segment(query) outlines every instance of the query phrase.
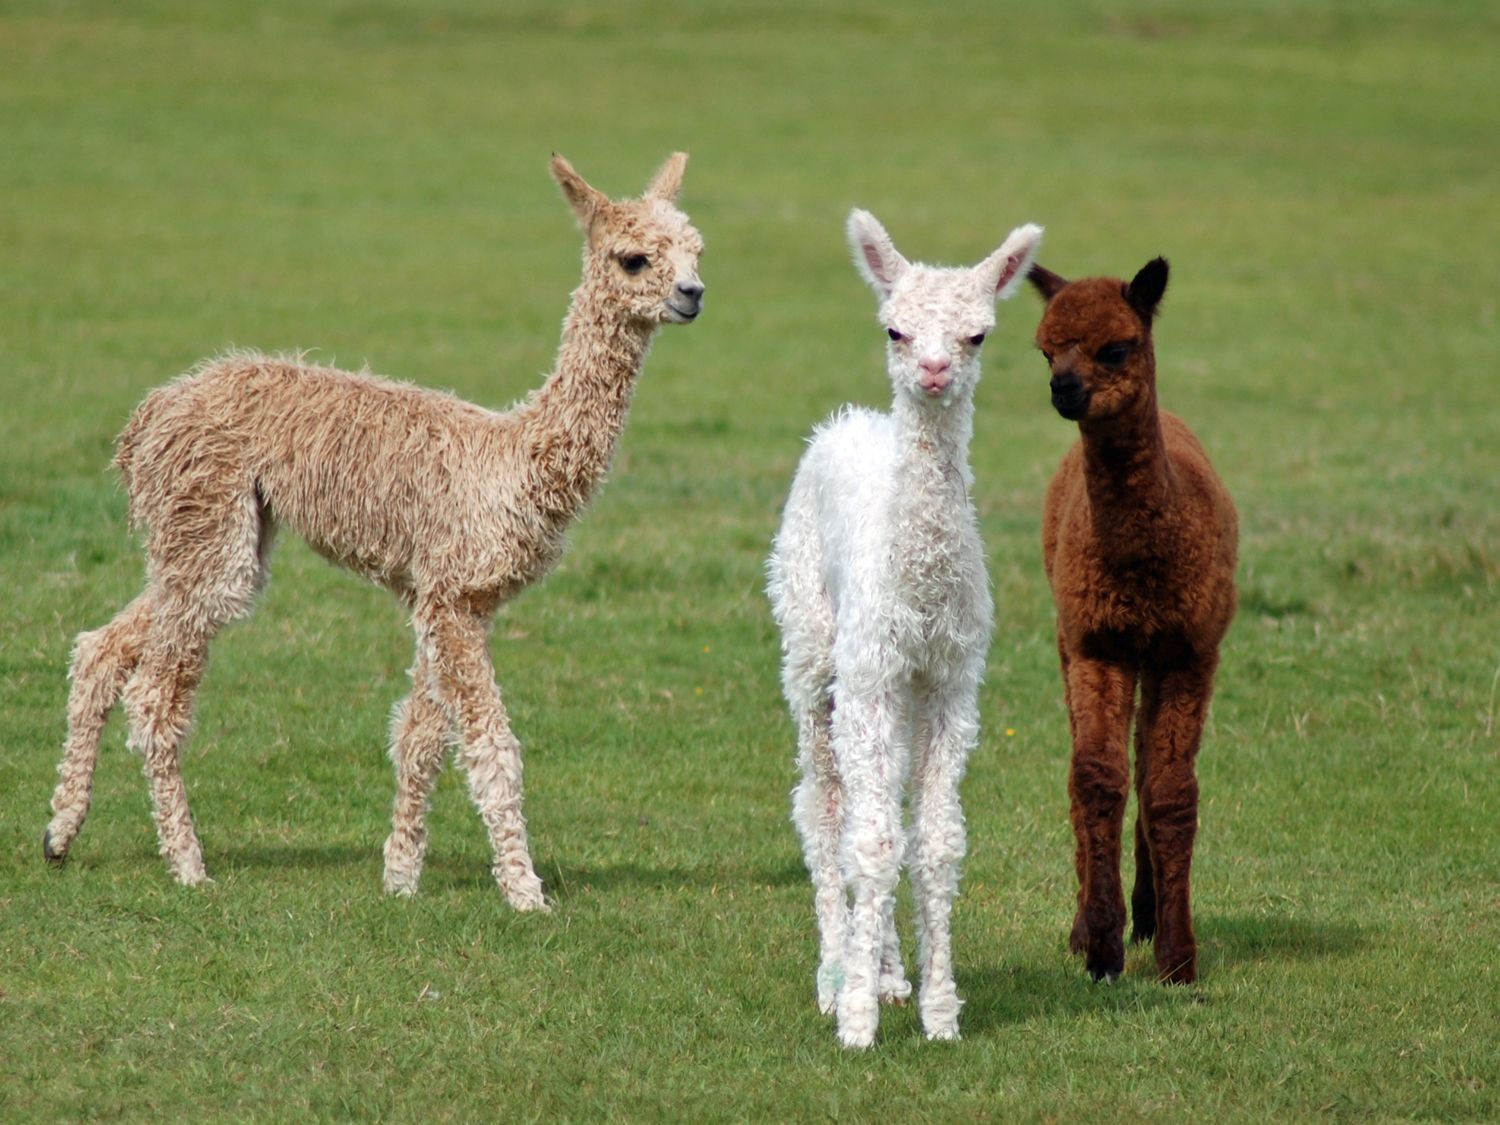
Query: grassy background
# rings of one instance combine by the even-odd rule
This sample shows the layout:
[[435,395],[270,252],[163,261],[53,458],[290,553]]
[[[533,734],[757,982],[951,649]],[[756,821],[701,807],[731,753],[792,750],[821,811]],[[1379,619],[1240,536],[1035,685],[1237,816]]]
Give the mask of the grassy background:
[[[472,2],[24,3],[0,2],[0,685],[0,1119],[769,1119],[1495,1119],[1500,1116],[1499,522],[1496,345],[1500,233],[1500,14],[1489,2],[1077,1],[991,5]],[[1158,337],[1163,400],[1193,423],[1237,499],[1242,517],[1241,615],[1229,639],[1201,771],[1204,800],[1195,886],[1202,983],[1161,989],[1136,950],[1119,985],[1094,988],[1063,949],[1073,890],[1065,788],[1066,736],[1037,541],[1041,490],[1072,433],[1049,409],[1030,293],[1002,308],[980,392],[974,462],[999,615],[984,702],[985,730],[964,790],[972,845],[954,928],[965,1041],[926,1045],[911,1010],[889,1011],[873,1052],[846,1056],[813,1006],[814,919],[787,808],[793,761],[760,569],[805,432],[840,401],[887,401],[871,297],[848,264],[841,223],[850,205],[872,208],[911,257],[971,263],[1024,219],[1049,226],[1044,261],[1064,274],[1125,273],[1163,252],[1175,271]],[[108,465],[113,437],[145,390],[227,345],[306,349],[503,406],[540,381],[577,271],[577,236],[545,168],[555,149],[611,194],[634,193],[672,148],[693,152],[682,201],[707,238],[708,314],[656,343],[611,480],[556,574],[501,615],[492,648],[527,759],[527,811],[554,914],[516,917],[489,881],[487,844],[455,774],[440,780],[422,897],[390,902],[378,890],[392,784],[383,749],[388,708],[405,690],[410,638],[394,601],[284,542],[260,613],[217,643],[184,768],[214,884],[192,892],[171,884],[156,853],[144,784],[117,723],[107,735],[92,817],[62,873],[42,866],[39,843],[63,732],[67,649],[138,590],[141,566]]]

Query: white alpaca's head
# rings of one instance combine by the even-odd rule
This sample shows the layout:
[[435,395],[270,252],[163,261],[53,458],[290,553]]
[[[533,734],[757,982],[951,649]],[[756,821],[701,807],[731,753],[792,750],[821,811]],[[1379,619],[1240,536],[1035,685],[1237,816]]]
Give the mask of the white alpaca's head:
[[896,248],[882,225],[868,212],[856,209],[848,216],[847,231],[856,267],[880,299],[879,320],[888,337],[888,370],[897,393],[919,400],[945,405],[971,393],[979,377],[979,348],[995,324],[995,303],[1012,295],[1027,275],[1041,242],[1042,228],[1032,223],[1015,228],[996,251],[972,268],[934,267],[908,261]]
[[703,249],[702,237],[675,204],[689,156],[679,152],[668,158],[640,199],[612,200],[585,181],[561,155],[552,155],[552,172],[587,238],[584,260],[585,281],[612,303],[617,303],[627,317],[647,324],[692,323],[701,311],[704,286],[698,274],[698,261]]

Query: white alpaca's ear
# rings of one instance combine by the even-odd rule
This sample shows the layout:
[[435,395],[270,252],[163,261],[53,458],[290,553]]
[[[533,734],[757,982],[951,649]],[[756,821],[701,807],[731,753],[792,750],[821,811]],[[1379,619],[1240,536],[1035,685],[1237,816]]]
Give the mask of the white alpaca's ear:
[[993,292],[997,301],[1013,296],[1029,272],[1041,244],[1043,227],[1028,223],[1012,230],[1000,247],[973,270],[983,286]]
[[607,197],[584,180],[564,157],[554,152],[551,159],[551,171],[583,229],[588,231],[596,217],[608,207],[609,201]]
[[856,209],[850,213],[847,223],[847,234],[857,270],[882,299],[888,298],[897,281],[910,265],[896,249],[889,235],[876,218],[867,211]]
[[662,199],[668,202],[675,202],[681,188],[684,171],[688,161],[688,153],[678,152],[671,155],[661,167],[646,190],[645,197]]

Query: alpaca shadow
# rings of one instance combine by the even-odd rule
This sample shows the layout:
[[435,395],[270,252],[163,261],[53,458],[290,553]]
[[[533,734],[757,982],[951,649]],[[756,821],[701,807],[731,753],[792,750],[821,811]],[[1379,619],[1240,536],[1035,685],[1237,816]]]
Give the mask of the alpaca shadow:
[[353,843],[309,845],[256,845],[206,849],[210,866],[224,873],[283,868],[314,869],[330,869],[368,866],[379,862],[379,849]]
[[[987,966],[957,973],[960,992],[965,997],[964,1024],[966,1033],[980,1034],[1018,1024],[1034,1018],[1200,1006],[1214,1003],[1211,992],[1200,987],[1160,984],[1156,979],[1151,944],[1127,945],[1126,971],[1117,983],[1101,984],[1089,980],[1081,957],[1068,957],[1061,970],[1010,965]],[[1366,942],[1359,927],[1342,923],[1317,923],[1289,916],[1239,915],[1225,917],[1209,915],[1198,919],[1200,981],[1211,985],[1215,976],[1230,966],[1252,963],[1337,958],[1357,955]]]
[[624,863],[593,867],[587,865],[551,862],[539,864],[537,870],[546,887],[549,898],[559,903],[587,892],[606,893],[623,889],[642,890],[662,890],[755,884],[766,886],[783,886],[801,883],[807,878],[800,864],[792,863],[752,870],[741,868],[732,863],[707,864],[679,867],[655,867],[634,863]]

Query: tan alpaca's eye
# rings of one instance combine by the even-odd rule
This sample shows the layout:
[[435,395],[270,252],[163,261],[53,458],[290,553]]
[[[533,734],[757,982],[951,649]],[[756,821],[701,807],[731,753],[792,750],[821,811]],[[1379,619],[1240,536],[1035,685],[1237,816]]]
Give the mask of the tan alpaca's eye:
[[894,342],[903,342],[907,337],[897,330],[889,327],[886,330],[889,338]]
[[1096,362],[1106,366],[1117,366],[1123,363],[1128,359],[1131,349],[1130,344],[1126,342],[1112,342],[1101,348],[1094,357]]
[[637,254],[624,256],[619,259],[621,267],[629,274],[635,275],[640,273],[650,265],[649,259],[644,255]]

